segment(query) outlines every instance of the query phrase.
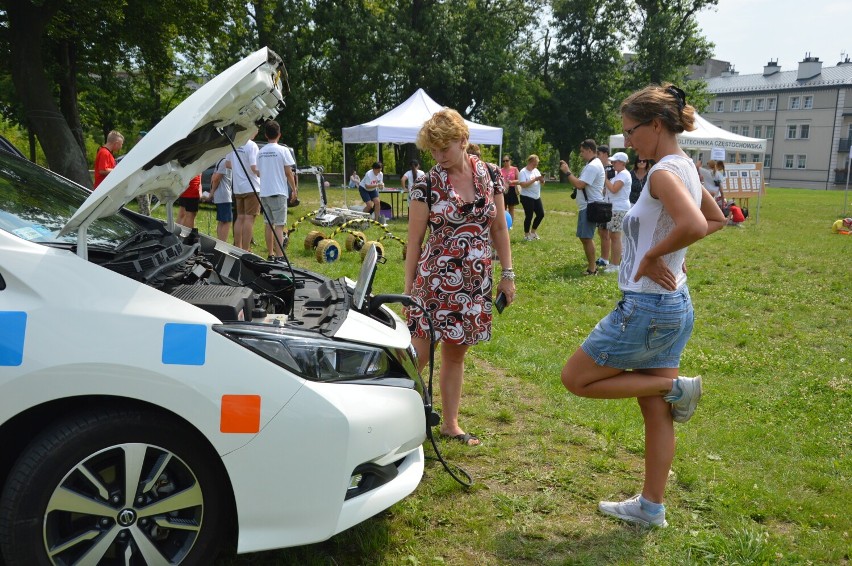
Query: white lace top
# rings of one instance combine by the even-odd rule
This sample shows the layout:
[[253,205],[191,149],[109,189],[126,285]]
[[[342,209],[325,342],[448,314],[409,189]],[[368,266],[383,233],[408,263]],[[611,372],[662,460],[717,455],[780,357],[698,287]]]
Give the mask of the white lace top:
[[[623,222],[623,251],[621,267],[619,273],[619,288],[624,291],[661,294],[671,292],[643,275],[637,283],[633,281],[641,260],[648,251],[671,232],[675,225],[673,220],[660,201],[650,195],[654,172],[658,170],[668,170],[681,179],[696,205],[700,207],[702,195],[702,184],[695,166],[690,158],[679,155],[670,155],[663,158],[650,169],[647,178],[648,190],[643,190],[638,200],[625,215]],[[669,268],[675,275],[678,289],[685,284],[687,278],[683,268],[687,247],[663,256]]]

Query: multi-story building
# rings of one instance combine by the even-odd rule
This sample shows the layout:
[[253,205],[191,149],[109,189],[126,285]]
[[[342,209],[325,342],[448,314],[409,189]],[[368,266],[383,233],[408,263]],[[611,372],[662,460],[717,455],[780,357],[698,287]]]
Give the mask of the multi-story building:
[[727,153],[728,162],[763,160],[765,180],[772,186],[823,189],[841,188],[845,185],[852,141],[852,62],[847,56],[835,66],[824,68],[819,58],[808,55],[798,65],[798,70],[783,71],[777,62],[769,61],[762,74],[740,75],[732,71],[707,79],[708,90],[713,96],[710,105],[702,115],[712,123],[734,133],[768,140],[767,152],[762,156]]

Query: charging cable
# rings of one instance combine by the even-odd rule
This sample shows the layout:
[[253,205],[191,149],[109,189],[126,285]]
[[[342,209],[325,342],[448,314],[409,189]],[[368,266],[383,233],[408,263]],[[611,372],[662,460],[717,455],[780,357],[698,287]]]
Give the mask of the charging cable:
[[[396,294],[382,294],[371,297],[369,304],[369,311],[372,312],[384,304],[391,303],[401,304],[405,307],[416,307],[423,315],[429,328],[430,345],[429,350],[429,369],[428,386],[423,382],[423,378],[418,373],[424,392],[424,407],[426,418],[426,434],[434,449],[437,459],[453,479],[465,487],[471,487],[473,483],[472,476],[465,470],[459,466],[447,462],[442,456],[431,428],[440,424],[440,415],[434,410],[432,402],[433,392],[434,359],[435,347],[435,335],[432,320],[428,312],[421,303],[408,295]],[[454,472],[453,467],[459,473]]]

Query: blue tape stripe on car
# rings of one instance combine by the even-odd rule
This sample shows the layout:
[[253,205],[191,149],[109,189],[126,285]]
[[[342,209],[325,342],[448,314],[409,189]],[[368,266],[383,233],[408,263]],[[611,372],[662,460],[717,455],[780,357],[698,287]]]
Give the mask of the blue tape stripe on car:
[[207,329],[206,325],[173,323],[166,323],[164,327],[163,337],[162,360],[163,364],[184,365],[205,365]]
[[27,315],[25,312],[15,311],[9,311],[5,312],[0,312],[0,366],[18,366],[22,364],[24,344],[25,340]]

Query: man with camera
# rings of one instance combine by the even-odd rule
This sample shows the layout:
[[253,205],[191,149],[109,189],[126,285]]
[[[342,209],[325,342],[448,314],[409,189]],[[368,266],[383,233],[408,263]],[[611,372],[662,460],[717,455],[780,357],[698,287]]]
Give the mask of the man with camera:
[[604,181],[606,176],[603,164],[596,155],[597,145],[593,139],[587,139],[580,143],[580,155],[586,163],[579,177],[575,176],[570,170],[568,165],[564,160],[560,161],[560,169],[567,177],[568,182],[579,191],[577,200],[578,210],[578,217],[576,234],[582,243],[588,264],[584,275],[597,275],[597,269],[595,261],[596,251],[594,241],[595,230],[597,226],[596,222],[590,221],[587,215],[588,203],[603,201],[603,195]]

